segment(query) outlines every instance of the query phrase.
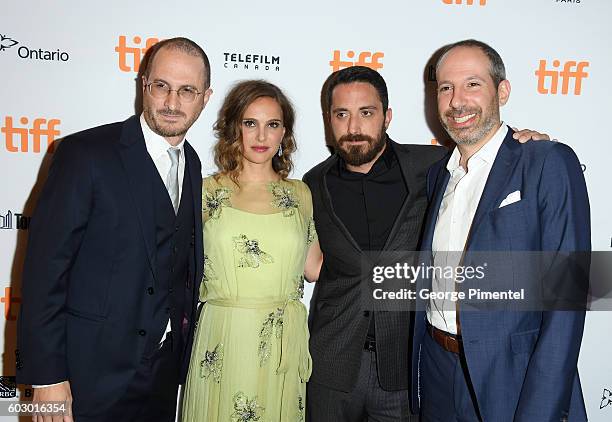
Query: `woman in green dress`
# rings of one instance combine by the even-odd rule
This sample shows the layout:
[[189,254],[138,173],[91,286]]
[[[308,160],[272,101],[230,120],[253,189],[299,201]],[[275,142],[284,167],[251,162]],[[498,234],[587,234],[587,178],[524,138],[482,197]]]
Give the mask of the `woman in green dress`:
[[183,403],[183,421],[214,422],[294,422],[304,421],[306,384],[311,372],[311,360],[308,350],[307,310],[301,301],[305,277],[312,282],[318,278],[322,257],[314,227],[310,191],[303,182],[287,178],[292,166],[291,155],[296,149],[293,133],[294,112],[290,102],[278,87],[265,81],[245,81],[234,86],[225,99],[214,128],[218,140],[214,149],[218,173],[203,180],[203,213],[205,249],[204,276],[200,290],[200,301],[204,303],[196,331]]

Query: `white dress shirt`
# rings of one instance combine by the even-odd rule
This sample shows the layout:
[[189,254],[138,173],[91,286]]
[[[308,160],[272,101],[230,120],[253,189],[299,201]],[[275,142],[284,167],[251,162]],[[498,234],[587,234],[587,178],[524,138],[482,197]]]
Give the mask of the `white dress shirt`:
[[[145,120],[142,113],[140,119],[141,126],[145,141],[146,149],[154,163],[165,186],[168,190],[168,175],[171,165],[171,161],[168,150],[171,146],[164,138],[151,130]],[[181,196],[185,165],[184,146],[185,141],[184,139],[174,148],[179,149],[178,176],[179,198],[179,204]]]
[[[433,264],[436,269],[432,278],[432,292],[455,292],[455,282],[454,278],[439,277],[439,268],[457,267],[460,263],[472,222],[492,166],[507,132],[507,128],[503,121],[500,127],[491,139],[469,158],[466,171],[460,164],[461,155],[458,148],[454,149],[446,167],[450,174],[450,178],[442,199],[434,231],[432,247]],[[448,333],[457,334],[456,303],[448,299],[435,299],[430,299],[427,311],[428,322],[433,326]]]

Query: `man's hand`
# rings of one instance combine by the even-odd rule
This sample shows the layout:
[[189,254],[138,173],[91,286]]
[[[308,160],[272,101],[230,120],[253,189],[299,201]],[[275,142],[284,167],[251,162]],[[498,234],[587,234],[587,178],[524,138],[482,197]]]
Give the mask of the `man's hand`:
[[548,134],[543,134],[533,130],[527,129],[519,130],[515,127],[511,127],[515,132],[512,137],[517,140],[521,143],[525,143],[531,140],[539,141],[540,140],[545,140],[549,142],[550,138]]
[[47,402],[65,402],[66,406],[66,412],[67,416],[49,415],[39,415],[31,417],[33,422],[74,422],[72,415],[72,397],[69,381],[65,381],[59,384],[45,387],[34,388],[33,403],[40,402],[44,403]]

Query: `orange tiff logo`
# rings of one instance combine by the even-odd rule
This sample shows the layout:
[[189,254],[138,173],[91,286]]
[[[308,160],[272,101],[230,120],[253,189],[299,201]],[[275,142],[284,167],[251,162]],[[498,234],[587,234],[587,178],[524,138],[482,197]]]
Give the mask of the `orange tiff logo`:
[[[44,136],[46,139],[46,152],[52,153],[54,148],[53,141],[60,136],[60,132],[56,127],[62,122],[58,119],[53,119],[37,118],[33,120],[31,127],[15,127],[13,124],[13,117],[7,115],[4,120],[4,125],[0,128],[0,132],[4,134],[6,150],[10,152],[30,152],[30,144],[32,147],[31,152],[41,152],[41,141]],[[19,121],[21,125],[28,125],[30,120],[26,117],[21,117]]]
[[0,297],[0,302],[4,304],[4,309],[5,319],[8,321],[16,321],[18,313],[15,309],[15,312],[12,312],[13,307],[12,305],[21,303],[21,298],[11,295],[12,287],[4,287],[4,296]]
[[[347,60],[341,60],[341,54],[340,50],[334,50],[333,58],[329,63],[332,67],[332,71],[334,72],[341,69],[354,66],[365,66],[377,71],[379,69],[383,68],[383,64],[378,61],[384,57],[384,53],[380,52],[373,52],[366,51],[359,53],[357,61]],[[353,59],[355,56],[355,51],[349,50],[346,54],[347,59]]]
[[[534,73],[538,78],[538,84],[537,89],[540,94],[550,94],[554,95],[558,93],[559,79],[561,77],[561,95],[567,95],[569,91],[570,80],[574,79],[574,95],[581,95],[582,87],[582,80],[588,77],[588,73],[583,70],[589,66],[589,62],[583,61],[584,62],[569,61],[565,62],[561,71],[557,70],[561,64],[559,60],[552,61],[553,70],[548,70],[546,60],[540,60],[539,67]],[[551,82],[546,86],[547,80]]]
[[[475,1],[471,0],[467,0],[464,2],[461,0],[442,0],[444,4],[450,5],[453,4],[460,4],[473,5]],[[479,5],[483,6],[486,5],[486,0],[479,0]]]
[[142,38],[138,36],[134,36],[132,40],[136,46],[127,46],[126,36],[120,35],[117,47],[116,45],[115,50],[118,54],[119,58],[119,67],[122,72],[138,72],[140,67],[141,59],[149,48],[161,40],[157,38],[147,38],[144,42],[144,47],[142,43]]

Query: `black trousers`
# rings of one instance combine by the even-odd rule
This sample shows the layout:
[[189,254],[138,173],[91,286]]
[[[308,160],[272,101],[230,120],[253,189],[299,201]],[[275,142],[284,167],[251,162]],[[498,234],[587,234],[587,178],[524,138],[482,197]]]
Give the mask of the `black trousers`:
[[375,352],[364,350],[362,354],[361,365],[357,383],[353,391],[347,393],[329,388],[320,384],[309,382],[307,386],[307,412],[306,419],[310,422],[418,422],[418,416],[411,415],[409,408],[409,390],[389,391],[383,390],[379,383]]
[[180,353],[172,348],[172,337],[170,333],[166,339],[159,348],[151,352],[141,360],[141,364],[128,388],[118,402],[102,415],[98,415],[94,417],[75,415],[75,422],[174,422],[176,417],[177,391],[178,393],[180,363]]

